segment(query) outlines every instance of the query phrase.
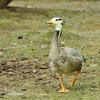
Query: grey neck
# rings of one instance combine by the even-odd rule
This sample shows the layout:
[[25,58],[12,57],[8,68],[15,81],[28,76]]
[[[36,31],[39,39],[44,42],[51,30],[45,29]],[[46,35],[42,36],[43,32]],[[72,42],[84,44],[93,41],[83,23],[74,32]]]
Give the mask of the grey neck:
[[56,55],[56,56],[59,55],[60,51],[59,42],[60,31],[58,30],[56,30],[52,40],[51,43],[50,55],[53,55],[51,56]]
[[59,30],[55,30],[55,33],[51,42],[52,46],[54,44],[58,45],[61,34],[59,33],[61,33]]

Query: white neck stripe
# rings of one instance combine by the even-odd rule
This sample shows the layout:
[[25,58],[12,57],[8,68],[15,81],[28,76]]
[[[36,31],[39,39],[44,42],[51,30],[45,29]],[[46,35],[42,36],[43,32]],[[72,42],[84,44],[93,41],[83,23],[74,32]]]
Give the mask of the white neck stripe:
[[57,24],[55,30],[57,30],[61,32],[62,29],[62,25],[61,24]]

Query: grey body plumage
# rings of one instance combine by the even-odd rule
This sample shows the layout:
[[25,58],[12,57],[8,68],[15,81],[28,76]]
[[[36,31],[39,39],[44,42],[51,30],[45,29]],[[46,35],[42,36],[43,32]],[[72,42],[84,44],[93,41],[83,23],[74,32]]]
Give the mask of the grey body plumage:
[[76,50],[74,48],[64,47],[60,47],[58,43],[58,39],[59,31],[56,31],[54,35],[53,39],[51,43],[51,48],[49,56],[50,61],[50,65],[53,70],[61,76],[62,76],[62,74],[70,75],[71,74],[76,71],[78,71],[82,68],[82,64],[85,60],[82,54],[81,54]]

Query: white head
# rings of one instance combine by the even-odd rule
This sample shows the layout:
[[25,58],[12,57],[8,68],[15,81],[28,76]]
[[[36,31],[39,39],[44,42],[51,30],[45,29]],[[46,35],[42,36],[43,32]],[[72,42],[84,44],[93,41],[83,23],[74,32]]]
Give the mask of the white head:
[[55,30],[57,30],[61,32],[63,23],[64,22],[60,19],[62,18],[56,17],[54,18],[50,19],[52,20],[47,21],[47,24],[54,24],[55,26]]

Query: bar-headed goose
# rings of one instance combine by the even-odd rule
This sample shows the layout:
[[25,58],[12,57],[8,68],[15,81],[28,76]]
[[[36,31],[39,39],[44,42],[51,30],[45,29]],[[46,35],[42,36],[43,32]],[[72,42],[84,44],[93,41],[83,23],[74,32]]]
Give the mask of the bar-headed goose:
[[61,18],[56,17],[52,19],[48,21],[47,20],[47,24],[54,24],[55,26],[55,32],[53,38],[51,42],[51,47],[49,57],[50,61],[50,65],[51,67],[59,76],[60,81],[62,89],[57,92],[69,92],[69,90],[64,87],[63,82],[62,74],[69,75],[70,75],[74,72],[76,72],[76,74],[72,81],[71,87],[73,86],[79,73],[81,72],[82,64],[85,60],[83,55],[81,54],[76,50],[72,48],[66,47],[60,47],[59,44],[59,39],[61,35],[62,31],[63,21],[62,22]]

